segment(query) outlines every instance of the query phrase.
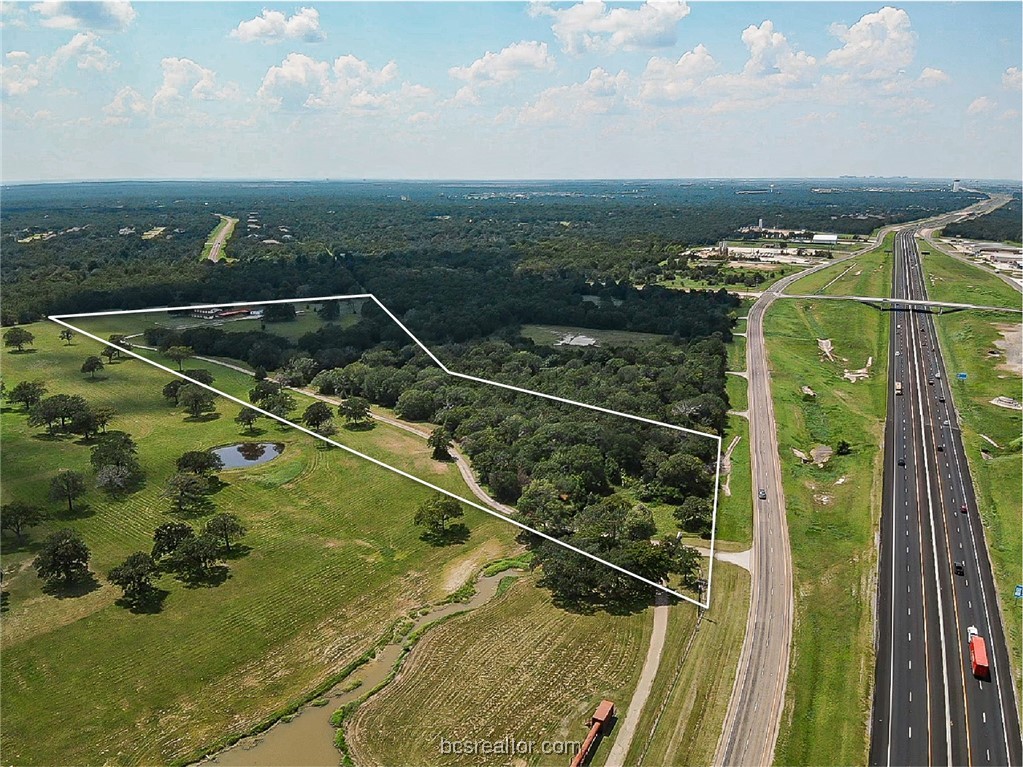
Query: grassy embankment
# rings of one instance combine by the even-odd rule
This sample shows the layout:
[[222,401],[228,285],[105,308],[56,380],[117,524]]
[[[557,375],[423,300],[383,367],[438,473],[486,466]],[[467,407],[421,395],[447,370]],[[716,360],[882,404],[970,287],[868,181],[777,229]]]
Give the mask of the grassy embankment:
[[[1023,615],[1012,591],[1020,579],[1020,553],[1023,548],[1023,533],[1020,526],[1021,484],[1023,477],[1020,434],[1023,427],[1023,413],[990,404],[996,396],[1008,396],[1020,400],[1023,383],[1018,371],[1019,357],[1014,372],[1006,364],[1006,354],[995,345],[1004,338],[1002,330],[1019,333],[1019,317],[995,313],[957,312],[935,316],[934,320],[949,378],[949,385],[962,428],[962,435],[996,579],[1003,617],[1006,624],[1015,681],[1020,691],[1020,655],[1023,650]],[[993,275],[925,246],[932,254],[923,258],[929,296],[937,300],[1019,307],[1021,294]],[[968,375],[964,383],[955,379],[960,371]],[[995,442],[998,447],[985,440],[982,434]]]
[[227,260],[226,251],[226,245],[233,233],[235,227],[238,223],[239,219],[226,216],[221,214],[217,214],[221,220],[211,233],[205,243],[201,253],[200,260],[207,260],[211,258],[214,245],[221,236],[223,237],[222,244],[217,254],[218,260],[222,259]]
[[[775,302],[765,320],[794,569],[795,617],[786,706],[775,756],[776,764],[854,764],[866,762],[873,668],[872,611],[875,595],[876,553],[874,543],[882,489],[883,439],[887,386],[888,315],[856,303],[785,300]],[[833,281],[826,291],[886,295],[890,292],[890,268],[882,252],[874,251],[796,282],[790,292],[810,293]],[[851,443],[851,455],[834,457],[822,468],[801,462],[791,451],[807,451],[819,444],[834,446],[843,439]],[[869,378],[853,383],[842,377],[844,370],[864,368],[868,357],[873,357]],[[818,338],[833,341],[835,362],[827,360],[818,348]],[[810,386],[816,396],[804,396],[802,386]]]
[[[729,415],[727,429],[723,439],[722,449],[723,454],[736,436],[740,438],[731,454],[731,471],[728,480],[728,495],[722,490],[719,495],[717,539],[724,544],[723,549],[748,549],[752,542],[752,484],[749,439],[749,424],[747,419],[738,415]],[[726,375],[726,387],[731,409],[742,413],[748,409],[748,380],[742,376]],[[741,372],[746,370],[746,338],[741,336],[734,336],[727,348],[729,370]],[[744,319],[737,323],[736,332],[745,332],[747,323]]]
[[649,701],[640,720],[626,762],[635,765],[708,764],[712,761],[730,697],[746,625],[750,583],[750,575],[742,568],[718,562],[715,567],[711,608],[697,625],[695,607],[691,605],[674,605],[670,613],[664,653],[650,693]]
[[[180,453],[246,440],[232,420],[238,406],[219,401],[220,417],[192,424],[163,400],[160,391],[169,376],[134,360],[109,365],[94,382],[78,372],[83,359],[99,347],[80,336],[70,347],[57,340],[58,326],[42,323],[26,327],[36,335],[35,351],[2,355],[6,386],[24,379],[45,379],[51,393],[83,394],[94,405],[109,405],[119,412],[110,428],[131,433],[147,476],[146,488],[122,500],[111,500],[92,487],[88,445],[73,437],[50,439],[30,427],[20,409],[3,407],[3,501],[24,500],[44,508],[54,516],[19,542],[4,533],[3,713],[2,747],[8,762],[32,764],[121,762],[167,763],[185,760],[233,734],[245,732],[304,697],[372,645],[390,623],[411,608],[440,599],[460,586],[478,565],[516,550],[511,526],[470,508],[464,519],[472,534],[467,542],[438,549],[422,542],[409,517],[429,491],[339,450],[324,450],[301,432],[264,423],[259,439],[283,443],[286,451],[275,461],[247,470],[221,473],[225,485],[213,497],[219,510],[236,513],[248,529],[244,552],[229,562],[229,577],[217,586],[190,588],[170,575],[160,577],[158,587],[167,592],[159,613],[137,615],[114,603],[121,592],[105,582],[105,573],[132,551],[150,549],[152,529],[172,518],[162,491]],[[78,529],[91,549],[98,587],[80,596],[58,598],[44,592],[29,563],[46,532],[65,525]],[[341,432],[342,440],[469,497],[455,466],[433,462],[421,439],[379,424],[371,432]],[[46,497],[50,478],[62,467],[85,472],[91,487],[72,516]],[[243,391],[251,380],[217,368],[217,385]]]

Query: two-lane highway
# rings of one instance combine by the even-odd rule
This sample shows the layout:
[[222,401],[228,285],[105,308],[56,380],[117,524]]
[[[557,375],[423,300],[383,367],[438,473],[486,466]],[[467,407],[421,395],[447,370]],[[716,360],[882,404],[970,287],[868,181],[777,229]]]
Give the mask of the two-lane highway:
[[[934,316],[914,306],[897,304],[892,314],[889,357],[890,385],[885,443],[885,471],[878,584],[876,684],[872,722],[871,764],[878,765],[1000,765],[1021,763],[1020,728],[1001,620],[995,600],[993,580],[946,372],[934,332]],[[894,250],[893,298],[926,299],[921,263],[912,228],[898,232]],[[966,630],[972,626],[985,638],[991,662],[990,679],[976,679],[971,666]]]

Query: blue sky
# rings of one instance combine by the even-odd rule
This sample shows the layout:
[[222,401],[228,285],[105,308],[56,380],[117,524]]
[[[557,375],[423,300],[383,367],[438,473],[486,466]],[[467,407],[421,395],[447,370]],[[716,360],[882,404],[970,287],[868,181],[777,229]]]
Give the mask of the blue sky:
[[1019,179],[1022,173],[1021,3],[688,3],[354,3],[42,2],[2,4],[2,172],[4,181],[117,178],[545,178],[835,176],[840,174]]

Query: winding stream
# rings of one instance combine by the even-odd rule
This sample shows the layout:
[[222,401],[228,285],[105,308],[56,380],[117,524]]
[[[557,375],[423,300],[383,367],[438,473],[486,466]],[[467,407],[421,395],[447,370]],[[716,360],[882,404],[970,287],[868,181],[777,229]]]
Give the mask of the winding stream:
[[358,699],[385,681],[402,652],[405,638],[428,624],[457,613],[471,611],[491,601],[496,594],[501,580],[517,570],[506,570],[493,575],[479,578],[476,583],[476,593],[469,601],[437,605],[415,619],[413,624],[402,637],[380,649],[374,657],[321,697],[329,702],[318,707],[308,703],[289,721],[282,720],[263,733],[240,740],[237,744],[206,760],[203,764],[231,765],[237,767],[337,767],[342,757],[334,745],[335,730],[330,721],[333,712],[342,706]]

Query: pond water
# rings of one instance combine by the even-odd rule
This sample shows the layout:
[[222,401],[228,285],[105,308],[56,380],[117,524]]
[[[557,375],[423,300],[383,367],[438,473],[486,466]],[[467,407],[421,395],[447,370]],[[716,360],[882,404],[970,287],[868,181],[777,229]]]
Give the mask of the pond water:
[[[331,715],[340,707],[363,696],[387,679],[394,664],[401,655],[405,637],[380,649],[374,658],[356,670],[345,680],[323,696],[329,703],[321,706],[305,705],[291,721],[282,721],[259,735],[243,739],[229,749],[209,758],[203,764],[242,767],[336,767],[341,756],[333,743],[335,731],[330,722]],[[485,604],[495,597],[501,580],[506,577],[513,577],[521,571],[513,569],[477,579],[476,593],[469,601],[437,605],[416,619],[414,625],[405,633],[406,637],[425,625],[455,613],[471,611]]]
[[264,443],[246,442],[214,449],[210,451],[220,457],[226,469],[249,467],[270,461],[279,456],[284,451],[284,445],[279,443]]

